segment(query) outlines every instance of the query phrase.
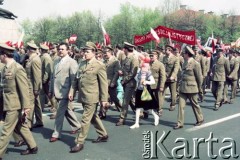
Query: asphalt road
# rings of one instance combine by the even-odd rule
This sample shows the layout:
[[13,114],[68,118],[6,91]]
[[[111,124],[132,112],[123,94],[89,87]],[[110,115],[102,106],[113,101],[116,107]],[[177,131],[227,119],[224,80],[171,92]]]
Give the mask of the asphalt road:
[[[222,106],[219,111],[213,111],[214,101],[212,94],[208,92],[204,101],[201,105],[204,116],[205,123],[199,127],[193,127],[196,122],[191,106],[187,105],[185,111],[185,123],[184,128],[177,130],[173,130],[172,127],[176,124],[177,118],[177,113],[178,109],[172,112],[168,111],[169,102],[165,102],[165,106],[163,115],[160,119],[160,124],[156,128],[153,124],[154,119],[151,114],[148,119],[140,120],[140,128],[132,130],[128,129],[134,122],[134,115],[130,108],[126,125],[118,127],[115,126],[119,116],[119,112],[111,110],[109,110],[107,119],[103,122],[109,134],[109,141],[105,143],[94,144],[90,142],[98,136],[92,125],[89,134],[84,146],[84,150],[78,153],[69,153],[70,147],[74,146],[75,135],[68,134],[71,129],[66,120],[64,121],[63,134],[62,139],[54,143],[49,143],[49,139],[51,136],[53,130],[54,120],[50,120],[48,115],[51,113],[44,112],[44,127],[34,129],[33,134],[39,148],[38,154],[34,155],[21,156],[20,151],[24,150],[26,146],[15,148],[13,145],[13,139],[9,144],[7,152],[4,157],[5,160],[137,160],[144,159],[143,154],[144,146],[151,144],[152,149],[149,152],[151,157],[165,160],[166,159],[177,158],[188,159],[187,157],[198,159],[207,160],[217,156],[216,159],[223,159],[223,156],[230,156],[230,159],[236,159],[238,154],[240,156],[240,92],[234,104],[227,104]],[[79,119],[81,118],[82,109],[80,104],[74,103],[76,110],[76,114]],[[148,143],[144,143],[144,132],[151,133],[152,140]],[[145,155],[147,159],[149,155]]]

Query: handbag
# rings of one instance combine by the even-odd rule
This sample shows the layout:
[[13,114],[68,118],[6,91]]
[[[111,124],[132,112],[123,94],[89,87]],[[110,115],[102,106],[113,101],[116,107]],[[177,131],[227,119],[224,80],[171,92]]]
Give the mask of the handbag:
[[148,91],[146,86],[145,85],[143,91],[141,95],[141,100],[144,101],[151,101],[152,99],[151,95],[150,95],[149,91]]

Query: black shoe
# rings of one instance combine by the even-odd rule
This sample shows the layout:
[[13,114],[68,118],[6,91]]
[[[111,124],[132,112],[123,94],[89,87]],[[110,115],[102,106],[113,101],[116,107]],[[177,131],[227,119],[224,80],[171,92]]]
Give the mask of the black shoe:
[[177,125],[172,128],[175,129],[175,130],[183,128],[183,126]]
[[144,111],[143,112],[143,117],[144,119],[148,119],[148,112]]
[[123,119],[119,119],[119,120],[116,124],[116,126],[120,126],[125,124],[124,120]]
[[193,126],[201,126],[203,124],[204,120],[198,122]]
[[31,127],[34,128],[39,128],[45,126],[42,124],[35,124]]
[[52,114],[50,117],[50,119],[56,119],[56,114]]
[[98,115],[100,119],[106,119],[106,112],[102,111],[100,111]]
[[29,149],[29,148],[22,152],[21,151],[21,155],[26,155],[33,154],[37,154],[38,150],[38,147],[33,147],[35,148]]
[[223,105],[224,101],[225,100],[221,100],[219,107],[221,107]]
[[22,140],[18,141],[15,145],[14,143],[14,147],[19,147],[27,144]]
[[176,107],[177,106],[170,106],[169,111],[174,111]]
[[82,150],[83,150],[84,146],[83,144],[79,144],[75,145],[75,146],[71,148],[70,153],[76,153]]
[[99,137],[95,140],[92,141],[92,143],[96,143],[107,142],[108,140],[108,135],[105,135],[107,136]]

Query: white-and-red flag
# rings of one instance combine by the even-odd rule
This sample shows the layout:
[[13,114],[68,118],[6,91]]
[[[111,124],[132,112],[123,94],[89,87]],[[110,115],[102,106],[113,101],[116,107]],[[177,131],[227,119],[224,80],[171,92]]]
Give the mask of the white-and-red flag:
[[108,35],[103,25],[101,23],[102,33],[103,31],[104,43],[105,47],[106,46],[111,44],[111,42],[109,34]]
[[159,44],[160,43],[160,39],[156,32],[151,28],[150,27],[150,32],[154,40],[155,40],[156,44]]
[[71,35],[68,41],[70,44],[74,44],[75,43],[77,39],[77,35],[76,34],[72,34],[74,35]]

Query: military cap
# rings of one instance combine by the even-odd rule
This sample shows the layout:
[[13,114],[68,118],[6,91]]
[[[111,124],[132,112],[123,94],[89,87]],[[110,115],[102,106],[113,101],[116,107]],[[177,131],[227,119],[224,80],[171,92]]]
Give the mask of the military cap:
[[82,49],[85,50],[90,50],[95,49],[93,50],[97,51],[97,49],[96,45],[92,42],[86,42],[86,46]]
[[102,54],[103,52],[103,50],[99,48],[98,50],[97,48],[97,54]]
[[157,46],[157,50],[162,51],[164,50],[162,46]]
[[207,54],[207,52],[203,49],[201,49],[201,55],[202,53],[205,57]]
[[138,45],[137,48],[142,49],[144,49],[144,46],[140,45]]
[[133,49],[135,46],[134,45],[127,42],[124,42],[124,48],[126,48],[133,51]]
[[16,49],[12,47],[11,47],[4,43],[0,43],[0,50],[5,50],[14,51]]
[[104,51],[108,50],[113,51],[113,48],[110,46],[106,46],[104,49]]
[[223,49],[221,48],[217,48],[216,50],[216,54],[217,53],[223,52]]
[[44,50],[49,50],[49,47],[48,46],[44,44],[40,44],[40,48]]
[[149,55],[153,55],[155,53],[159,54],[159,51],[157,50],[151,50],[149,53]]
[[165,48],[165,49],[170,48],[173,50],[174,50],[174,47],[170,45],[166,45]]
[[195,55],[195,54],[191,47],[187,46],[185,48],[185,52],[189,54],[189,53],[193,55]]
[[31,41],[27,43],[27,46],[34,49],[38,49],[38,48],[34,41],[32,39]]
[[196,45],[192,46],[192,48],[193,51],[198,51],[199,49],[200,48]]

